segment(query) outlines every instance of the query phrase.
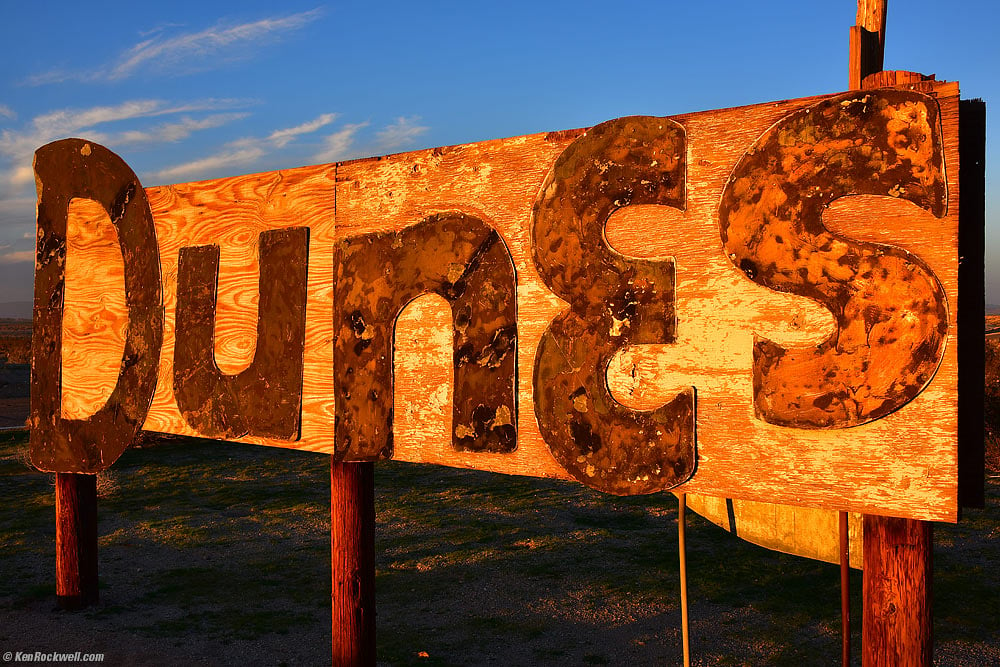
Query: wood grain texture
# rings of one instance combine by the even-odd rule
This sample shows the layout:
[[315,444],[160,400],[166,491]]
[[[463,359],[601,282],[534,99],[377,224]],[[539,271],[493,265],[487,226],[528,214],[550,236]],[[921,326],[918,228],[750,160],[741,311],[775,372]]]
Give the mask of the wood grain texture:
[[[687,494],[687,506],[705,518],[738,537],[754,544],[773,550],[831,563],[840,563],[839,546],[839,512],[835,511]],[[850,566],[859,570],[863,568],[862,533],[862,515],[849,512],[849,550]]]
[[61,401],[62,418],[83,419],[99,410],[110,396],[118,378],[119,368],[112,364],[92,365],[90,356],[95,353],[120,359],[124,350],[127,309],[125,301],[124,271],[117,233],[107,213],[99,203],[90,199],[75,198],[70,202],[67,244],[72,250],[67,253],[67,280],[64,299],[66,304],[86,304],[87,307],[64,308],[62,327],[64,340],[74,341],[72,345],[64,344],[61,370],[64,386]]
[[99,600],[97,503],[96,475],[73,473],[57,473],[55,479],[56,533],[56,592],[58,606],[63,609],[74,610],[97,604]]
[[887,8],[887,0],[858,0],[856,19],[856,25],[879,35],[880,50],[884,50]]
[[374,464],[369,462],[357,463],[341,463],[331,460],[331,578],[332,582],[331,615],[332,637],[332,666],[337,667],[373,667],[376,663],[375,550]]
[[[941,365],[926,390],[898,411],[845,432],[786,428],[755,419],[752,398],[753,343],[758,335],[787,346],[822,342],[835,326],[830,312],[809,298],[775,292],[753,283],[724,254],[719,233],[719,198],[736,164],[756,139],[784,116],[824,99],[812,98],[675,116],[686,132],[688,166],[686,210],[654,205],[628,206],[611,214],[605,234],[612,247],[630,258],[673,259],[676,269],[676,339],[670,344],[629,346],[612,357],[607,382],[612,395],[628,407],[651,410],[687,387],[697,387],[697,463],[694,476],[680,490],[722,497],[941,520],[956,520],[956,336],[958,203],[958,84],[922,82],[919,89],[937,96],[944,135],[948,207],[942,219],[897,198],[849,195],[833,202],[822,217],[829,230],[860,241],[891,244],[917,256],[935,273],[947,296],[949,331]],[[334,441],[333,326],[334,245],[346,236],[399,230],[436,214],[456,212],[475,217],[497,229],[510,250],[517,275],[518,343],[518,448],[510,454],[461,452],[452,449],[452,326],[448,303],[436,295],[419,297],[405,308],[395,327],[395,459],[535,476],[568,478],[540,436],[533,410],[531,367],[544,329],[568,304],[545,288],[532,261],[529,235],[533,203],[556,158],[584,130],[571,130],[269,173],[147,189],[159,240],[164,288],[165,328],[159,382],[144,429],[196,436],[178,413],[171,390],[178,253],[181,247],[212,243],[221,246],[215,356],[221,371],[235,374],[250,362],[255,345],[257,286],[257,239],[261,231],[299,225],[311,227],[301,440],[291,443],[248,437],[238,440],[331,453]],[[67,335],[64,346],[87,345],[90,370],[75,369],[65,392],[73,394],[116,355],[95,340]],[[81,282],[66,310],[85,312],[100,300],[70,262],[67,280]],[[84,255],[94,249],[73,245],[69,252]]]
[[866,515],[864,521],[863,627],[862,664],[873,667],[889,666],[928,667],[933,664],[932,602],[931,591],[933,568],[932,557],[933,523],[923,521]]
[[887,5],[887,0],[858,0],[856,23],[850,30],[849,53],[849,88],[854,91],[866,87],[861,84],[869,75],[880,72],[883,68]]

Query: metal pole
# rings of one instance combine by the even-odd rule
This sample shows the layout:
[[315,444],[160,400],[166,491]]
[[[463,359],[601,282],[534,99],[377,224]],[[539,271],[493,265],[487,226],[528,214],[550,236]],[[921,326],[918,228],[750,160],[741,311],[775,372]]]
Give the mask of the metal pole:
[[684,667],[690,667],[689,617],[688,612],[687,579],[686,554],[686,542],[685,538],[686,526],[686,494],[680,493],[678,497],[679,504],[678,523],[679,556],[682,630],[683,660]]

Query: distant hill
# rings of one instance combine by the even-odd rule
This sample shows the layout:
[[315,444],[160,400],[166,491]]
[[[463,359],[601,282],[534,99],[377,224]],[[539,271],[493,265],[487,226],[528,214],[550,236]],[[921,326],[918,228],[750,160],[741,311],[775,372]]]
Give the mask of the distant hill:
[[15,319],[31,319],[33,305],[31,301],[18,301],[14,302],[4,302],[0,303],[0,318]]
[[1000,315],[1000,305],[992,304],[985,304],[985,314],[990,315]]

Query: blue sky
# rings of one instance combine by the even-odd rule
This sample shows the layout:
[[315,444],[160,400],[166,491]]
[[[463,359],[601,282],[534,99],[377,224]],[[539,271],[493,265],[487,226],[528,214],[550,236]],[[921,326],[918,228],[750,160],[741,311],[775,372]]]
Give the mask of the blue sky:
[[[591,125],[614,117],[637,114],[666,115],[846,90],[848,31],[857,11],[854,0],[689,3],[665,2],[407,2],[269,2],[29,3],[4,0],[0,37],[0,302],[31,300],[35,193],[30,160],[35,147],[68,135],[92,139],[121,155],[147,186],[300,166],[356,157]],[[963,95],[987,100],[988,128],[1000,128],[1000,41],[996,36],[1000,3],[984,0],[894,0],[889,6],[885,68],[918,71],[961,82]],[[1000,149],[990,140],[987,159],[987,301],[1000,304],[1000,267],[990,268],[1000,256]]]

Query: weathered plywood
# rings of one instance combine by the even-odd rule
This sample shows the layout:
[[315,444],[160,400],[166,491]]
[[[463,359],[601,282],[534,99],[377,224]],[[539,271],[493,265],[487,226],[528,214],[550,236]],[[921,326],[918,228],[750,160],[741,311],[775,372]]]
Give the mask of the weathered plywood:
[[[652,410],[682,395],[694,396],[693,469],[678,468],[683,491],[723,497],[942,520],[956,519],[956,337],[958,205],[957,84],[921,83],[936,99],[944,139],[941,205],[936,212],[903,198],[876,193],[841,197],[820,208],[824,228],[856,244],[888,244],[933,272],[945,300],[941,361],[924,391],[887,415],[873,407],[864,418],[799,425],[769,422],[754,401],[755,340],[787,348],[816,346],[850,325],[811,295],[774,291],[728,254],[720,232],[720,208],[731,175],[758,139],[785,117],[823,102],[823,97],[676,116],[662,124],[678,128],[684,180],[675,198],[612,200],[594,216],[610,215],[604,235],[613,249],[608,271],[663,270],[672,303],[657,331],[632,323],[628,314],[643,308],[641,294],[611,313],[608,330],[574,355],[601,346],[611,399],[600,399],[607,408]],[[294,440],[247,435],[238,441],[334,453],[337,391],[333,367],[336,336],[368,336],[365,323],[337,334],[335,288],[339,256],[347,239],[405,239],[399,232],[427,221],[462,218],[494,228],[510,255],[516,278],[516,406],[508,420],[517,427],[516,451],[455,449],[453,441],[473,431],[507,426],[503,399],[477,423],[453,423],[453,322],[449,285],[461,279],[466,265],[441,265],[438,288],[406,305],[395,326],[393,458],[527,475],[578,479],[596,486],[610,478],[585,448],[576,460],[556,460],[541,432],[536,411],[536,353],[551,322],[570,310],[588,327],[602,307],[597,296],[573,297],[573,292],[601,284],[599,276],[586,281],[542,275],[534,239],[542,190],[563,153],[585,131],[573,130],[196,183],[146,188],[158,238],[163,283],[164,333],[157,388],[143,429],[197,436],[178,408],[173,391],[178,259],[182,247],[217,244],[220,255],[214,349],[219,372],[232,375],[248,367],[256,349],[259,238],[262,231],[309,227],[305,346],[303,354],[301,438]],[[101,329],[64,325],[63,410],[79,410],[77,394],[96,407],[95,388],[113,384],[122,357],[112,332],[122,325],[113,308],[102,306],[107,318]],[[76,243],[70,231],[66,312],[91,318],[103,295],[88,286],[85,257],[98,255],[100,243]],[[640,461],[624,484],[642,492],[660,488],[641,479],[656,462]],[[569,407],[581,412],[600,408],[592,392],[570,398]],[[70,227],[89,224],[87,215],[71,215]],[[890,290],[881,297],[887,304],[904,295]],[[556,257],[563,267],[577,255]],[[479,261],[476,251],[461,261]]]
[[[769,549],[831,563],[840,563],[839,511],[704,496],[687,494],[688,507],[703,517],[744,540]],[[848,519],[850,566],[856,569],[863,568],[863,541],[862,514],[850,513]]]

